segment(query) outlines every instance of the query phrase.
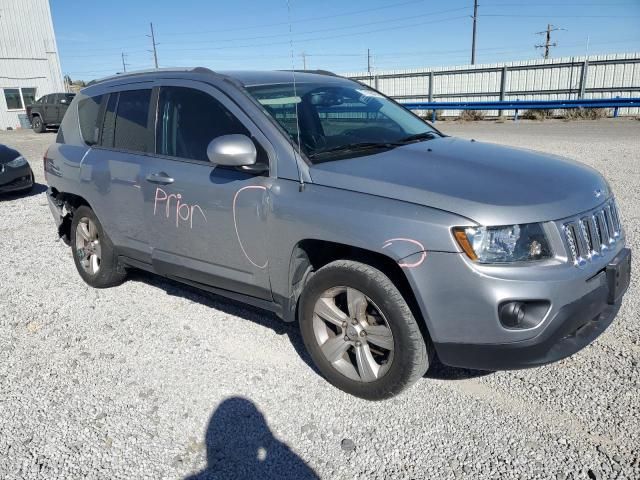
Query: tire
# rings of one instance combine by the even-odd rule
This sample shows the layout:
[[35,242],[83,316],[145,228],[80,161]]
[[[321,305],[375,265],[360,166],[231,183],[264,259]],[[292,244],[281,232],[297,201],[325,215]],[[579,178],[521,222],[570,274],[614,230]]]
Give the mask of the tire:
[[396,395],[414,383],[425,374],[429,366],[430,350],[410,309],[400,292],[387,276],[375,268],[365,264],[348,260],[339,260],[328,264],[311,276],[301,295],[298,315],[303,341],[318,370],[331,384],[348,393],[369,400],[382,400]]
[[32,123],[33,131],[36,133],[42,133],[44,132],[46,128],[40,116],[33,116],[32,119]]
[[[106,288],[116,286],[122,283],[126,277],[126,271],[118,262],[114,247],[93,211],[88,206],[82,206],[74,211],[70,232],[72,253],[77,270],[84,281],[94,288]],[[80,223],[85,226],[79,229]],[[84,231],[84,237],[79,231]]]

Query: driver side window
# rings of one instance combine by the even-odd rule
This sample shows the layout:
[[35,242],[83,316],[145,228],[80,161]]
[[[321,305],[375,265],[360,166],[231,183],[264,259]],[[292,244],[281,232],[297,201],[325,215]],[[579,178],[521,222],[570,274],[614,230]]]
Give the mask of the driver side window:
[[234,134],[241,134],[251,137],[250,132],[236,117],[217,100],[203,91],[182,87],[162,87],[160,91],[157,122],[156,149],[157,154],[194,160],[208,161],[207,153],[207,145],[215,138],[223,135]]

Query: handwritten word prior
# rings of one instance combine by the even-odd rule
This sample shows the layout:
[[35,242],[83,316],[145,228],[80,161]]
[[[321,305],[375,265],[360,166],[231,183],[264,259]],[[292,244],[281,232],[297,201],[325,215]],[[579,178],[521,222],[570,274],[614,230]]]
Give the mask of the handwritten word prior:
[[[199,205],[195,204],[191,205],[187,203],[182,203],[182,194],[168,194],[162,189],[158,187],[155,192],[154,209],[154,217],[159,210],[162,211],[162,205],[164,202],[164,213],[167,219],[175,212],[175,220],[176,228],[178,228],[181,221],[188,222],[190,227],[193,228],[194,213],[198,212],[204,219],[207,223],[207,219],[203,211]],[[172,199],[175,200],[175,208],[171,205]]]

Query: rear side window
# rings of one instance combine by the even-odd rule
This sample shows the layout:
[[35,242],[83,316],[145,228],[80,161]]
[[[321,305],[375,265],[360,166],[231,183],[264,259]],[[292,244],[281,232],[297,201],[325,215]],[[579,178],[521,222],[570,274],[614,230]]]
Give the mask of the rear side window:
[[160,89],[157,129],[157,141],[156,150],[158,154],[197,160],[209,161],[206,153],[208,144],[216,137],[229,134],[242,134],[250,136],[249,131],[237,118],[218,101],[207,93],[198,90],[182,87],[165,87]]
[[118,101],[113,144],[114,148],[142,152],[152,152],[153,146],[151,141],[152,137],[151,132],[148,128],[149,109],[151,98],[151,89],[147,90],[136,90],[120,92]]
[[78,114],[81,133],[83,139],[87,145],[94,145],[99,141],[100,125],[100,120],[99,116],[101,103],[103,99],[103,95],[99,95],[81,100],[78,104]]

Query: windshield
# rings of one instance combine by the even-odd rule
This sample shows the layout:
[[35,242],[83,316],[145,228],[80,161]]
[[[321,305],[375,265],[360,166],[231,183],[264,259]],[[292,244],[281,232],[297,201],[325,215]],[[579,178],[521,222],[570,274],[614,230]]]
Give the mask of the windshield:
[[315,83],[298,83],[294,92],[293,83],[247,87],[248,91],[285,130],[297,145],[298,139],[298,125],[301,146],[302,150],[313,163],[370,154],[373,150],[394,148],[412,142],[427,140],[441,135],[420,119],[377,92],[360,85],[343,85]]

